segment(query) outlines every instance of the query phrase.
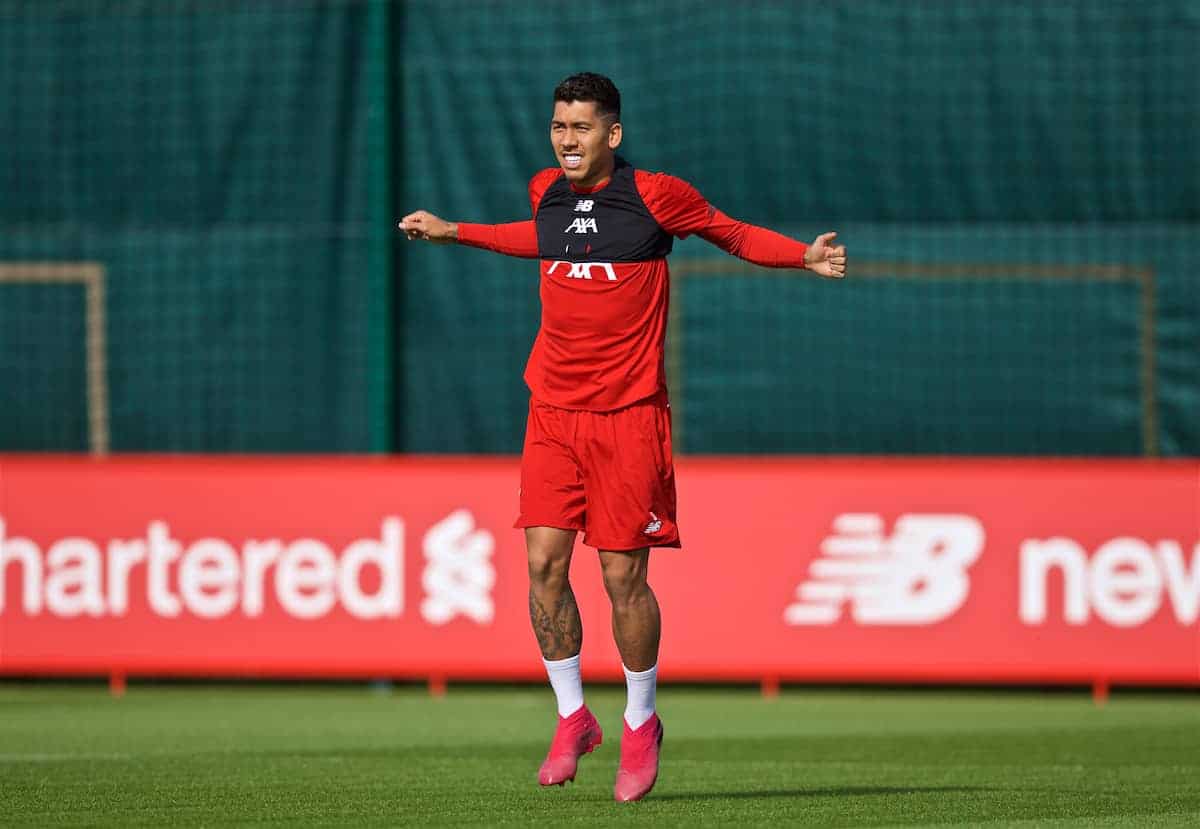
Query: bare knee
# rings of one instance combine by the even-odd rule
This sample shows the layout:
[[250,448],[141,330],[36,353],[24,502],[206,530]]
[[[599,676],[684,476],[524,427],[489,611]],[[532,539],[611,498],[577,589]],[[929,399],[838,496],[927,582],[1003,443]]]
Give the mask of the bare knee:
[[531,549],[528,555],[529,576],[531,583],[539,587],[547,587],[551,588],[560,587],[566,583],[569,570],[569,559],[555,554],[551,551],[540,550],[536,551]]
[[631,553],[604,553],[601,558],[605,587],[611,601],[616,605],[626,604],[637,599],[648,589],[647,580],[647,551],[636,551]]
[[[574,533],[567,534],[563,531],[547,532],[536,532],[527,530],[527,551],[529,578],[532,585],[540,589],[562,589],[567,583],[574,538]],[[549,528],[534,528],[544,530]]]

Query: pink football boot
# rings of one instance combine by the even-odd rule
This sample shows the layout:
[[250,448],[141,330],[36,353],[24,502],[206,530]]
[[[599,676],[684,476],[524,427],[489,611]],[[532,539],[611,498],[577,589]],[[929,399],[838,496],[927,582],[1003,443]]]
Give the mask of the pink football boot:
[[653,715],[635,731],[625,722],[621,746],[620,763],[614,787],[614,797],[619,803],[639,800],[651,791],[657,780],[660,748],[663,738],[663,726],[657,715]]
[[557,785],[561,786],[575,778],[578,759],[585,754],[593,751],[603,741],[600,725],[585,705],[566,718],[559,717],[556,731],[546,758],[540,768],[538,776],[539,784],[543,786]]

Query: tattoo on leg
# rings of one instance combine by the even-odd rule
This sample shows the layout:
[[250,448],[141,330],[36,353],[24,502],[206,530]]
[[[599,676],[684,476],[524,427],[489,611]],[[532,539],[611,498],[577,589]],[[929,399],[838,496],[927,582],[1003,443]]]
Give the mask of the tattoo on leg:
[[568,586],[553,604],[552,608],[549,612],[531,588],[529,594],[530,616],[534,631],[544,658],[551,660],[567,658],[576,654],[580,651],[582,639],[582,628],[581,621],[573,592]]

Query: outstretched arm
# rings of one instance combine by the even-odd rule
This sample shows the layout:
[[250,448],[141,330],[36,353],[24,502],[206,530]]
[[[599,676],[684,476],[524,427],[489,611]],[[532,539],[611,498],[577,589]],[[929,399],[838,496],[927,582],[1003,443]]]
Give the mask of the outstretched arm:
[[820,234],[811,244],[805,244],[768,229],[735,220],[714,209],[707,223],[698,233],[701,237],[733,255],[761,266],[777,268],[805,268],[825,277],[840,278],[845,276],[846,258],[845,246],[833,244],[837,232]]
[[697,234],[735,256],[762,266],[778,268],[804,268],[826,277],[841,278],[845,276],[846,260],[845,247],[833,243],[836,233],[824,233],[809,245],[767,229],[735,220],[713,207],[687,182],[667,174],[637,171],[637,185],[646,205],[661,227],[668,232],[681,238],[691,234]]
[[438,244],[457,243],[523,258],[538,258],[536,227],[532,220],[494,225],[449,222],[425,211],[417,211],[404,217],[397,226],[406,233],[408,240],[423,240]]

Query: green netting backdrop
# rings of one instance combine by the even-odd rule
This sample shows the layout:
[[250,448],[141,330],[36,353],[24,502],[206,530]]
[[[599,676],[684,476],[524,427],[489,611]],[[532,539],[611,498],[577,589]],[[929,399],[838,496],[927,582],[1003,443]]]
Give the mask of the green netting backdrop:
[[[836,284],[747,273],[721,251],[689,239],[673,255],[675,316],[669,352],[679,443],[686,451],[1107,454],[1196,454],[1200,443],[1200,5],[1183,2],[902,2],[766,3],[482,4],[441,1],[408,5],[398,97],[404,124],[403,203],[465,220],[498,221],[527,217],[525,186],[531,171],[554,164],[548,141],[549,92],[561,77],[584,68],[610,75],[622,91],[626,156],[636,165],[684,176],[726,213],[808,239],[832,227],[851,249],[851,279]],[[526,397],[516,378],[537,325],[534,267],[473,251],[410,249],[403,256],[405,320],[402,355],[408,405],[400,431],[403,446],[434,451],[519,449]],[[874,275],[855,279],[855,264]]]
[[482,252],[394,242],[390,219],[418,206],[458,220],[507,221],[528,216],[525,185],[535,170],[554,164],[546,130],[554,84],[583,68],[611,75],[624,94],[625,155],[637,165],[686,177],[726,213],[804,238],[836,228],[851,251],[852,277],[841,284],[750,269],[696,239],[676,245],[669,366],[679,442],[684,451],[1030,454],[1200,455],[1200,6],[1183,0],[1034,2],[602,3],[310,0],[0,3],[0,449],[85,449],[91,439],[83,288],[3,277],[12,263],[97,262],[106,270],[106,376],[113,450],[510,452],[519,450],[528,395],[519,378],[539,317],[535,266]]
[[89,448],[81,287],[41,285],[24,279],[13,263],[94,262],[105,268],[107,377],[112,450],[232,451],[369,450],[389,443],[390,321],[386,316],[391,250],[387,135],[388,34],[382,8],[358,2],[15,2],[0,0],[0,395],[0,448],[77,450]]

